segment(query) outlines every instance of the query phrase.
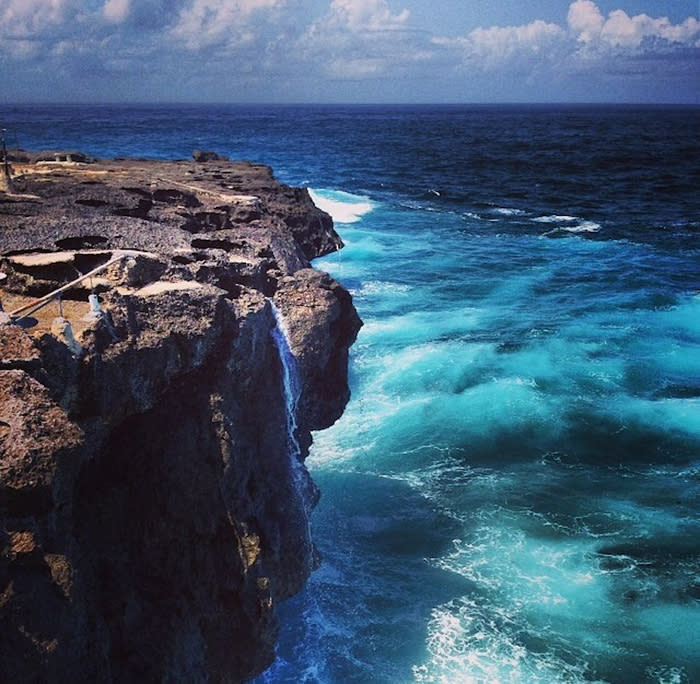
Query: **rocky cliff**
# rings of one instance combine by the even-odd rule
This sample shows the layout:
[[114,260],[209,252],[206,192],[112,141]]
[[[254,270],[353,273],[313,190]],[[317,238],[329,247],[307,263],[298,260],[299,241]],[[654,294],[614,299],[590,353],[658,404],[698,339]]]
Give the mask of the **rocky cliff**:
[[[311,432],[331,425],[340,415],[348,399],[347,356],[361,324],[347,292],[327,275],[309,268],[309,260],[342,246],[329,217],[314,206],[305,190],[280,185],[267,167],[198,154],[194,161],[160,162],[128,160],[98,161],[69,154],[16,156],[11,187],[0,195],[0,475],[0,672],[7,682],[242,682],[263,670],[273,660],[277,629],[276,604],[298,591],[319,561],[310,536],[309,515],[319,495],[302,464],[311,443]],[[285,361],[271,333],[283,323],[293,357]],[[290,399],[284,373],[294,373],[301,395]]]

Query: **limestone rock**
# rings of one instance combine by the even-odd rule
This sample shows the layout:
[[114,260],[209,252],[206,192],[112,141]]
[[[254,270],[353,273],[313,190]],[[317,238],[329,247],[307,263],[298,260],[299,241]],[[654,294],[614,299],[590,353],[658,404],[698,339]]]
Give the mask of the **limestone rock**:
[[362,323],[353,306],[349,293],[325,273],[305,268],[283,279],[274,299],[284,315],[289,333],[291,346],[305,380],[300,405],[300,422],[311,431],[327,428],[339,418],[350,396],[347,379],[348,350],[354,341]]

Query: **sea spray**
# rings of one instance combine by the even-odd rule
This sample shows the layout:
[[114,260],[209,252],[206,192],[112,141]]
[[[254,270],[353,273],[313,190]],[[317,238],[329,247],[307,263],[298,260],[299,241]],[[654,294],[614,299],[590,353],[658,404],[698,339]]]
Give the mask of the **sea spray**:
[[273,301],[269,300],[276,326],[271,330],[271,335],[279,356],[282,372],[282,379],[286,417],[287,449],[294,486],[302,499],[305,513],[308,517],[313,507],[316,497],[314,489],[302,460],[301,448],[297,435],[297,410],[302,387],[297,361],[291,349],[287,327],[283,316]]
[[[309,549],[309,559],[314,555],[309,517],[316,498],[314,487],[302,461],[301,448],[297,435],[297,412],[302,386],[297,360],[291,349],[288,330],[284,317],[271,298],[268,298],[275,325],[269,333],[278,352],[282,373],[282,386],[285,403],[286,425],[286,444],[293,486],[300,498],[307,521],[304,534],[305,538],[300,540],[301,545]],[[277,653],[275,663],[255,681],[261,684],[269,684],[280,681],[281,674],[289,664]],[[316,561],[311,560],[307,571],[312,571]]]
[[336,224],[349,224],[359,222],[364,215],[372,211],[376,205],[369,197],[356,195],[338,190],[308,188],[308,192],[315,205],[330,215]]
[[283,388],[286,408],[287,430],[287,445],[290,458],[294,461],[298,461],[301,450],[296,433],[297,429],[297,408],[301,390],[301,386],[296,359],[291,350],[285,319],[271,298],[269,301],[275,322],[275,326],[271,332],[274,343],[277,348],[282,369]]

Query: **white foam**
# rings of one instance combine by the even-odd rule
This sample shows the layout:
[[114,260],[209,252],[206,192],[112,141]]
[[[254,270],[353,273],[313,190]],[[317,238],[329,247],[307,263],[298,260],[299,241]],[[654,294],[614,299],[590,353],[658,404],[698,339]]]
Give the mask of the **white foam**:
[[532,222],[548,224],[557,224],[557,226],[544,235],[552,234],[561,231],[576,233],[597,232],[601,230],[601,225],[596,222],[569,215],[544,215],[530,219]]
[[313,189],[309,188],[308,192],[316,206],[329,214],[336,223],[354,223],[360,220],[366,214],[372,211],[377,206],[370,198],[336,190],[320,189]]
[[369,281],[361,285],[361,293],[367,295],[383,295],[396,296],[409,294],[412,289],[409,285],[394,282],[384,281]]
[[598,224],[592,221],[585,220],[578,224],[579,225],[562,227],[562,231],[563,230],[574,233],[589,232],[598,232],[601,228],[600,224]]
[[588,233],[595,233],[601,231],[601,225],[592,221],[583,220],[579,223],[574,225],[558,225],[541,235],[544,236],[556,235],[560,233],[571,233],[575,234]]
[[[571,664],[571,657],[564,659],[547,650],[538,653],[530,651],[521,643],[521,635],[517,628],[517,622],[507,609],[496,609],[484,604],[478,598],[462,597],[435,609],[428,627],[427,648],[430,660],[413,668],[414,681],[426,683],[436,683],[459,682],[463,684],[479,684],[487,682],[528,682],[532,684],[551,684],[555,682],[583,682],[588,681],[585,675],[586,665],[583,658]],[[537,634],[537,630],[528,625],[527,631]],[[547,636],[542,632],[540,638]]]
[[648,667],[645,673],[650,681],[658,682],[658,684],[684,684],[689,681],[683,668],[681,668],[663,665],[658,665],[656,666]]
[[568,222],[572,222],[578,220],[576,217],[565,215],[548,215],[537,217],[532,219],[532,221],[542,223],[551,223]]
[[493,210],[493,212],[501,215],[508,216],[520,216],[525,214],[526,212],[522,210],[513,208],[502,207],[498,207]]

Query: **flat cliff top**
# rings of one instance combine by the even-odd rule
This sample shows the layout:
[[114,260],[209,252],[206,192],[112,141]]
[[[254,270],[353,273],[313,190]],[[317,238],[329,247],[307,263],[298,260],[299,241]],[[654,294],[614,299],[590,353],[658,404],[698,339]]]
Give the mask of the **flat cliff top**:
[[[162,161],[129,159],[92,160],[78,153],[55,153],[39,155],[16,154],[12,166],[11,191],[0,192],[0,253],[42,249],[115,248],[141,249],[169,254],[179,254],[202,248],[213,247],[246,255],[266,246],[266,232],[281,224],[302,238],[300,229],[307,230],[309,214],[315,214],[325,230],[329,228],[330,218],[315,208],[306,191],[277,183],[269,167],[248,162],[231,162],[212,153],[197,153],[195,157],[206,161]],[[306,259],[341,246],[340,239],[334,236],[311,246],[306,238],[300,240]]]

